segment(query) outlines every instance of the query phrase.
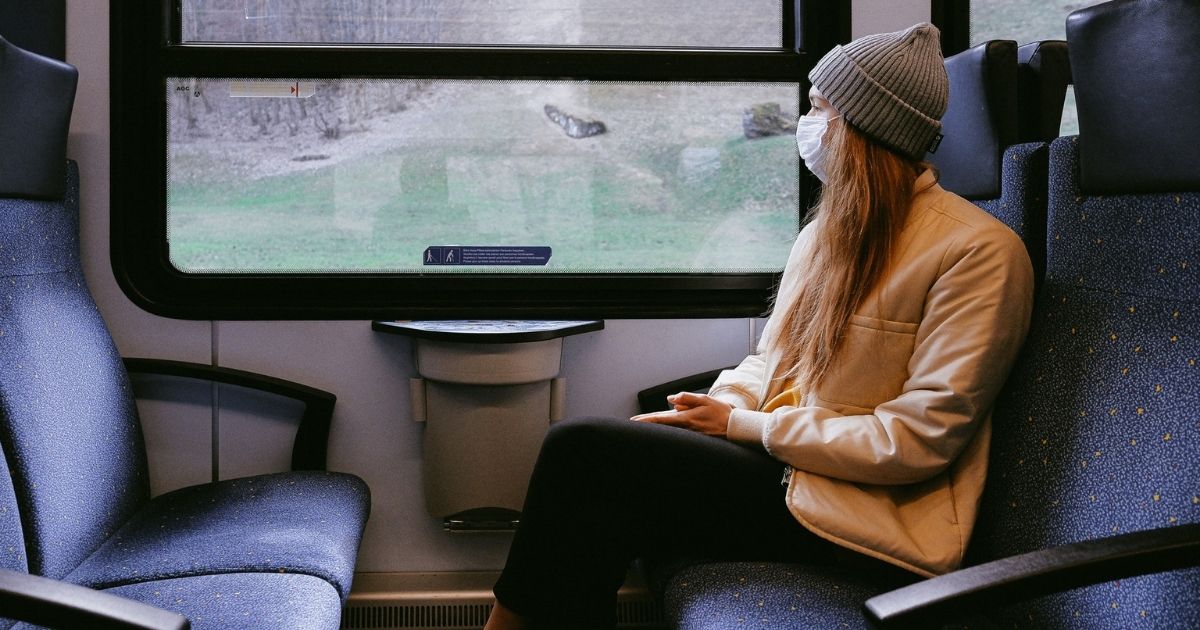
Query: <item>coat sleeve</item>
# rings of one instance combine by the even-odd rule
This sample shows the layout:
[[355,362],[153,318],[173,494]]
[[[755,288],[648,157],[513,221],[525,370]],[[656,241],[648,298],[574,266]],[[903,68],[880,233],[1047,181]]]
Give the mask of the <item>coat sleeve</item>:
[[875,406],[872,413],[848,416],[820,406],[785,406],[766,412],[738,409],[731,414],[729,439],[761,448],[797,469],[853,482],[880,485],[916,483],[935,476],[955,460],[989,412],[1027,334],[1032,306],[1032,269],[1024,246],[1014,238],[993,238],[950,248],[927,295],[908,367],[908,376],[898,396]]
[[734,369],[722,371],[708,392],[710,396],[731,405],[736,409],[751,410],[757,409],[764,394],[768,379],[766,363],[760,342],[758,352],[748,356]]

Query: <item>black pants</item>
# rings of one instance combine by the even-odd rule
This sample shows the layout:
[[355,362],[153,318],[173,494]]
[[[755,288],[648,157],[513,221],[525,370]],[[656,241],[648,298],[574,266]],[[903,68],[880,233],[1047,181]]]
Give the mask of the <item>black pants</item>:
[[531,479],[520,526],[514,538],[506,566],[493,592],[507,608],[533,619],[538,627],[565,629],[614,627],[616,594],[634,557],[688,555],[714,559],[830,562],[835,546],[808,531],[788,512],[781,483],[784,465],[771,457],[727,441],[668,426],[617,419],[582,418],[552,425],[542,448]]

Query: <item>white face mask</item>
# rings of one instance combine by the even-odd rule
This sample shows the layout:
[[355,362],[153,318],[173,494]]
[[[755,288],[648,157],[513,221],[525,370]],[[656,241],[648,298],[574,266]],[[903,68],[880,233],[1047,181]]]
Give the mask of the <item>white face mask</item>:
[[823,144],[822,140],[827,130],[829,121],[838,117],[828,118],[821,116],[806,116],[799,117],[797,125],[796,138],[800,157],[804,160],[806,166],[822,183],[826,182],[827,176],[825,169],[826,148]]

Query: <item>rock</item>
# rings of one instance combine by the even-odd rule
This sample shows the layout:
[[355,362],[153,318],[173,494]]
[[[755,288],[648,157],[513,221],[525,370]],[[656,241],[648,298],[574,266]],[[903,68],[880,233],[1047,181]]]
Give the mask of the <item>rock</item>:
[[554,106],[547,104],[544,108],[544,112],[549,119],[563,129],[569,137],[577,139],[590,137],[606,133],[606,127],[604,123],[599,121],[586,121],[565,113]]
[[784,115],[778,103],[760,103],[752,106],[748,109],[744,110],[742,119],[744,135],[747,139],[753,139],[772,136],[794,134],[796,130],[796,117]]

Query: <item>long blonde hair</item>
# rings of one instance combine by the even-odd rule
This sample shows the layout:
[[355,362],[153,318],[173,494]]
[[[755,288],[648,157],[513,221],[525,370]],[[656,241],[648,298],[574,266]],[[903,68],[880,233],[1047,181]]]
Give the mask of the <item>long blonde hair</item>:
[[817,221],[812,254],[799,279],[800,290],[794,304],[774,304],[782,319],[775,339],[781,358],[774,375],[778,381],[772,388],[777,392],[787,384],[810,392],[828,372],[850,318],[887,271],[896,243],[909,212],[916,178],[926,165],[882,147],[842,120],[830,120],[828,136],[827,181],[816,204],[810,209],[808,219]]

